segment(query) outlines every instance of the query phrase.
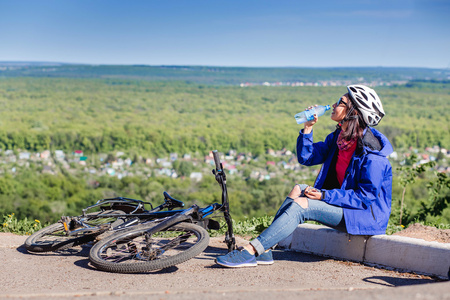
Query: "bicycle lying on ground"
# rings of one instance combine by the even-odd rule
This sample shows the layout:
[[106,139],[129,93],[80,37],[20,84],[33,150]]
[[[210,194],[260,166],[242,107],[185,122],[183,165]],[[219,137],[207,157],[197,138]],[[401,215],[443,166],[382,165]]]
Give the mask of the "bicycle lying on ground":
[[28,252],[45,252],[62,250],[91,242],[101,240],[90,250],[90,260],[98,269],[113,272],[131,273],[136,272],[144,272],[172,266],[187,260],[199,254],[209,245],[209,235],[206,229],[220,229],[220,223],[211,217],[222,211],[227,228],[225,235],[225,242],[229,251],[235,250],[235,240],[233,232],[232,220],[229,211],[229,204],[226,183],[226,176],[217,151],[213,151],[215,166],[213,173],[222,190],[222,204],[215,203],[203,208],[194,205],[188,209],[174,210],[185,206],[183,202],[172,197],[164,191],[164,203],[154,208],[151,203],[133,199],[120,197],[100,200],[95,204],[84,209],[81,216],[69,217],[62,216],[61,220],[40,230],[26,239],[25,246]]
[[[205,228],[219,229],[219,223],[211,218],[215,213],[222,212],[226,222],[227,228],[225,239],[229,252],[234,250],[236,246],[233,231],[232,220],[230,215],[225,173],[216,149],[213,153],[215,164],[214,175],[222,190],[222,203],[214,203],[203,208],[196,205],[184,210],[165,212],[168,216],[155,222],[143,223],[121,231],[117,231],[94,244],[90,251],[89,258],[93,266],[100,270],[121,273],[137,273],[163,269],[186,261],[196,256],[205,250],[209,243],[209,235]],[[160,214],[148,212],[150,216]]]
[[[25,242],[26,249],[31,252],[45,252],[62,250],[87,243],[99,239],[106,234],[125,229],[140,223],[148,221],[156,216],[148,213],[155,213],[159,212],[159,218],[165,217],[165,209],[171,211],[176,208],[184,206],[184,203],[171,197],[168,193],[164,192],[164,203],[154,208],[151,203],[134,199],[119,197],[99,200],[97,203],[82,210],[82,216],[69,217],[64,216],[56,223],[48,226],[32,234]],[[145,209],[146,206],[150,206],[150,210]]]

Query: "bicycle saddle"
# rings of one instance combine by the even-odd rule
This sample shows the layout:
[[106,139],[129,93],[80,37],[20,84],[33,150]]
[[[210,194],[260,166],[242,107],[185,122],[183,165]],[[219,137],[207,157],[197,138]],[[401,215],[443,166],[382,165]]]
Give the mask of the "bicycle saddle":
[[184,203],[183,202],[172,197],[165,191],[164,192],[164,196],[165,202],[168,207],[169,210],[171,210],[178,207],[184,207]]

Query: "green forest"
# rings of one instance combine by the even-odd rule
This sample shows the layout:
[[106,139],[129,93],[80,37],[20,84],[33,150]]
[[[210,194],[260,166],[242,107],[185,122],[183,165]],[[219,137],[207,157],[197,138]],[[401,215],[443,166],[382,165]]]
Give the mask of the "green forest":
[[[236,166],[236,173],[230,175],[228,181],[233,218],[240,219],[273,214],[296,182],[313,184],[318,168],[287,170],[280,167],[284,160],[288,163],[289,157],[272,157],[267,152],[272,149],[295,152],[296,138],[301,127],[292,116],[312,104],[334,104],[346,90],[345,86],[241,86],[188,81],[121,78],[74,78],[31,76],[0,76],[0,103],[1,107],[0,130],[0,217],[13,213],[20,218],[26,217],[52,223],[64,215],[78,215],[82,209],[100,199],[115,196],[122,196],[160,203],[164,190],[188,204],[194,203],[207,204],[220,200],[220,190],[203,158],[211,151],[246,153],[249,160]],[[401,199],[405,188],[402,221],[404,225],[419,220],[434,223],[450,224],[449,193],[449,180],[444,170],[448,167],[448,157],[441,150],[450,148],[449,122],[450,96],[450,82],[443,80],[412,80],[404,84],[375,87],[383,102],[386,116],[377,128],[389,138],[399,157],[391,160],[394,172],[392,223],[399,224]],[[131,160],[127,172],[134,175],[118,177],[88,170],[103,168],[104,164],[116,161],[119,150]],[[424,171],[413,175],[409,180],[402,180],[413,172],[421,153],[426,153],[426,148],[436,146],[435,160]],[[180,175],[176,178],[158,175],[162,167],[156,160],[174,153],[180,158],[170,167]],[[327,115],[320,118],[314,129],[314,140],[322,140],[334,129],[335,125]],[[48,150],[52,155],[53,160],[46,161],[19,159],[22,152],[41,153]],[[86,165],[67,160],[75,150],[83,151]],[[268,181],[251,177],[255,169],[274,175]],[[190,172],[201,172],[205,174],[199,182],[189,178]],[[55,150],[67,152],[66,161],[54,158]],[[193,160],[183,161],[181,157],[188,153]],[[145,163],[146,159],[156,163],[151,167]],[[268,165],[267,161],[274,161],[275,165]],[[45,172],[52,165],[52,173]]]
[[[0,80],[0,103],[3,112],[0,122],[0,146],[4,149],[27,149],[31,151],[40,151],[45,149],[82,150],[89,152],[106,152],[116,150],[130,150],[155,155],[165,153],[206,152],[212,149],[234,149],[259,155],[268,149],[295,148],[294,142],[299,129],[293,118],[294,114],[312,104],[332,104],[347,90],[342,87],[257,87],[244,88],[233,86],[212,86],[184,83],[120,80],[78,79],[10,78]],[[391,141],[396,149],[411,147],[420,148],[436,145],[449,149],[450,139],[448,132],[449,83],[430,84],[415,82],[404,86],[377,88],[387,114],[379,128]],[[332,130],[335,124],[328,118],[323,118],[315,129],[317,138],[322,138]]]

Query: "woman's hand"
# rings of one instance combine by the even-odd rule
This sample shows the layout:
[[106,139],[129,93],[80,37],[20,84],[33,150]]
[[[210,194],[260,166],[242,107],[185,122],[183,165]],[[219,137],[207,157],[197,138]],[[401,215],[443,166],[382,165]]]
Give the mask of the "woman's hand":
[[322,196],[322,192],[319,190],[313,187],[308,186],[304,191],[305,196],[306,196],[310,199],[317,200],[321,200]]
[[[305,134],[309,134],[312,130],[313,125],[317,122],[318,118],[318,117],[315,113],[313,120],[305,122],[304,125],[303,133]],[[314,108],[311,106],[304,110],[308,110]],[[319,106],[317,105],[313,106],[315,107]]]

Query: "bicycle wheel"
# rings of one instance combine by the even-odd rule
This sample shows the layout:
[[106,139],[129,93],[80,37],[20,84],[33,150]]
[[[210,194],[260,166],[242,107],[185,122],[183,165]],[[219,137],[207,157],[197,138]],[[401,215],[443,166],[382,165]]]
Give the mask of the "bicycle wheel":
[[137,226],[126,231],[116,233],[95,244],[91,249],[89,257],[92,264],[97,268],[104,271],[120,273],[139,273],[162,269],[182,263],[199,254],[209,245],[209,235],[205,229],[197,225],[189,223],[179,223],[167,229],[155,232],[151,230],[154,224],[147,225],[147,224]]
[[102,215],[121,214],[126,214],[121,211],[113,211],[109,210],[107,211],[97,212],[92,214],[88,214],[88,216],[91,220],[86,221],[86,223],[92,223],[93,227],[92,228],[80,230],[79,233],[68,235],[64,229],[64,225],[61,223],[56,223],[48,226],[36,232],[27,238],[24,245],[28,252],[47,252],[67,249],[73,247],[84,244],[94,240],[96,236],[106,231],[111,226],[105,226],[105,224],[110,224],[116,226],[124,221],[122,219],[111,217],[102,217]]

